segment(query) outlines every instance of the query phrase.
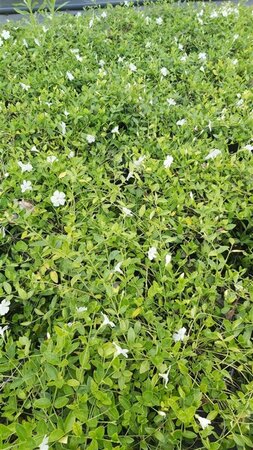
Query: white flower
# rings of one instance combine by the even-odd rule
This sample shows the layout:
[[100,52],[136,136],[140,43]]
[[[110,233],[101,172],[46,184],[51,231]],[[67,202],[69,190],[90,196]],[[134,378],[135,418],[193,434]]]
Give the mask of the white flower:
[[18,165],[21,169],[22,173],[27,172],[31,172],[33,170],[33,166],[29,163],[25,164],[20,161],[18,161]]
[[178,48],[181,52],[182,51],[184,50],[184,46],[180,43],[178,44]]
[[136,160],[133,161],[133,165],[136,167],[137,167],[141,166],[144,161],[146,157],[144,154],[143,156],[141,156]]
[[128,358],[128,354],[129,350],[128,349],[124,349],[120,347],[120,346],[113,342],[113,344],[116,350],[114,356],[115,357],[120,356],[118,355],[122,355],[127,358]]
[[252,150],[253,152],[253,145],[249,144],[248,144],[243,148],[251,152]]
[[163,416],[161,417],[166,417],[166,413],[163,411],[158,411],[158,415]]
[[27,48],[28,48],[28,44],[26,40],[27,39],[23,39],[23,45]]
[[178,329],[178,332],[175,332],[172,337],[175,342],[182,341],[183,341],[187,330],[186,329],[185,327]]
[[236,103],[236,107],[237,105],[238,107],[243,105],[244,101],[243,99],[239,99]]
[[74,77],[72,73],[68,71],[67,70],[66,75],[67,77],[69,81],[75,80],[74,79]]
[[115,126],[112,130],[111,132],[114,134],[119,133],[119,126]]
[[101,326],[105,326],[109,325],[111,328],[115,327],[115,324],[111,321],[109,319],[107,315],[103,313],[101,313],[104,319],[103,324],[102,322]]
[[52,163],[59,160],[58,159],[55,155],[51,155],[47,157],[47,162]]
[[204,429],[210,425],[211,423],[211,421],[209,419],[205,418],[202,417],[197,414],[194,416],[199,420],[200,424],[200,425],[202,428],[203,429]]
[[45,33],[50,29],[47,28],[43,25],[42,28],[43,32]]
[[123,271],[121,269],[122,261],[118,263],[117,263],[113,271],[114,273],[118,273],[123,274]]
[[46,338],[49,340],[51,337],[50,333],[48,331],[46,334]]
[[89,28],[93,28],[92,27],[94,23],[93,19],[92,18],[89,22]]
[[27,181],[25,179],[21,185],[21,189],[22,193],[26,192],[27,191],[32,191],[32,185],[31,181]]
[[136,72],[137,68],[133,63],[131,63],[129,64],[129,68],[132,72]]
[[106,18],[107,17],[107,13],[105,12],[104,11],[101,15],[102,18]]
[[183,63],[184,62],[186,61],[188,56],[186,55],[188,54],[184,54],[180,59]]
[[87,307],[83,306],[84,307],[76,307],[76,309],[77,313],[81,313],[87,311]]
[[79,53],[79,49],[75,48],[74,49],[70,49],[70,52],[74,54]]
[[45,104],[49,107],[54,103],[51,102],[45,102]]
[[35,144],[33,147],[32,145],[31,152],[38,152],[40,151],[36,148]]
[[6,40],[10,38],[10,32],[7,30],[3,30],[1,34],[1,36],[2,36],[4,40]]
[[210,15],[210,18],[217,18],[219,15],[217,11],[213,11]]
[[64,113],[64,114],[66,117],[70,114],[69,113],[65,108]]
[[207,56],[205,52],[201,52],[200,54],[199,52],[198,58],[199,60],[206,61],[207,57]]
[[0,306],[0,316],[3,316],[7,314],[9,310],[10,306],[10,301],[5,299],[1,301]]
[[86,138],[87,142],[90,144],[95,142],[95,136],[93,135],[87,135]]
[[209,153],[205,158],[205,160],[213,159],[217,157],[217,156],[221,154],[221,151],[219,149],[215,149],[210,152]]
[[105,61],[101,59],[98,63],[100,67],[104,67],[105,63]]
[[56,190],[50,198],[51,202],[52,202],[53,206],[58,207],[61,205],[63,206],[64,205],[66,200],[66,196],[64,192],[59,192],[61,191]]
[[156,20],[156,24],[158,25],[162,25],[163,21],[164,20],[160,17],[159,16]]
[[35,37],[34,41],[36,45],[40,46],[41,45],[39,40],[36,38]]
[[153,246],[154,247],[150,247],[148,253],[148,257],[150,261],[151,261],[157,257],[157,248]]
[[9,177],[9,173],[7,171],[5,174],[4,172],[4,177],[7,178]]
[[166,266],[171,263],[172,256],[170,255],[172,254],[167,254],[165,257],[165,266]]
[[235,34],[234,36],[234,40],[237,40],[239,38],[239,34]]
[[167,387],[167,385],[169,381],[169,373],[171,368],[170,366],[166,373],[159,373],[159,375],[164,381],[164,385],[166,389]]
[[145,45],[145,48],[150,48],[152,44],[150,41],[147,41]]
[[170,106],[175,106],[176,105],[176,101],[172,98],[168,98],[167,101],[167,102],[169,105]]
[[133,214],[131,210],[125,207],[122,207],[122,211],[125,216],[130,216],[128,217],[133,216]]
[[3,44],[3,41],[0,37],[0,48]]
[[231,61],[233,65],[237,65],[238,63],[238,59],[234,59]]
[[70,159],[74,157],[75,155],[74,151],[70,151],[68,155],[69,160]]
[[39,446],[39,450],[48,450],[49,448],[48,441],[48,437],[46,436],[44,436],[43,440]]
[[168,155],[165,160],[163,164],[164,164],[164,166],[166,169],[170,167],[173,162],[174,158],[170,155]]
[[62,134],[65,135],[66,133],[66,123],[65,122],[61,122],[60,125]]
[[182,126],[186,123],[186,119],[180,119],[182,120],[178,120],[176,123],[176,125],[181,126]]
[[166,67],[162,67],[161,69],[161,73],[165,78],[167,76],[169,72],[167,68]]
[[148,26],[151,21],[151,18],[148,16],[145,17],[145,22]]
[[189,195],[191,200],[194,200],[194,197],[192,191],[190,191]]
[[7,324],[6,326],[2,327],[1,325],[0,328],[0,335],[3,339],[4,336],[4,333],[8,328]]
[[124,61],[124,57],[119,56],[118,59],[119,64],[120,63]]
[[31,86],[29,85],[23,84],[25,83],[20,82],[20,87],[21,85],[22,89],[28,91],[29,90]]
[[83,56],[82,58],[79,54],[75,54],[76,59],[80,62],[82,62],[83,58]]

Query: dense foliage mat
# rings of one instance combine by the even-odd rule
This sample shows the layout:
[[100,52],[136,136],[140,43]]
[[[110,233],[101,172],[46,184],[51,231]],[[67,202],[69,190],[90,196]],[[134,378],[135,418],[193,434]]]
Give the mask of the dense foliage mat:
[[253,10],[227,4],[218,8],[213,5],[186,6],[159,4],[139,10],[127,6],[90,11],[81,16],[61,15],[46,17],[42,24],[32,15],[30,23],[9,23],[0,29],[0,153],[1,157],[0,356],[1,404],[0,449],[134,450],[141,449],[251,449],[253,445],[252,417],[253,403],[252,356],[251,338],[253,317],[252,253],[253,241],[252,210],[253,200],[252,132],[253,120]]

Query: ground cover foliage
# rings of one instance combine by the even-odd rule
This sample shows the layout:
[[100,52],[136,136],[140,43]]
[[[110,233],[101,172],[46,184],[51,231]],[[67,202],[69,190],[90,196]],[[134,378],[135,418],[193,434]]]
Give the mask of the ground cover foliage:
[[0,449],[36,449],[132,449],[249,449],[253,447],[252,426],[253,392],[251,335],[253,318],[252,255],[253,150],[252,129],[253,122],[252,63],[253,14],[250,8],[201,4],[197,7],[157,4],[141,11],[128,6],[88,11],[85,15],[74,17],[65,14],[47,18],[39,24],[34,16],[28,25],[9,23],[0,29],[0,142],[1,165],[0,347],[1,412]]

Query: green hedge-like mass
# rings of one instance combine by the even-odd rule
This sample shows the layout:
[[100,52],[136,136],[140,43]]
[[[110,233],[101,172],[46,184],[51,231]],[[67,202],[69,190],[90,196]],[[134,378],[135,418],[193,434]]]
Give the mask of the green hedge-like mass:
[[0,399],[1,405],[0,448],[24,450],[40,449],[103,450],[252,449],[253,445],[252,417],[253,405],[252,355],[253,297],[252,273],[253,218],[253,20],[252,9],[227,3],[221,6],[155,4],[138,10],[130,6],[92,10],[76,17],[65,14],[46,16],[42,24],[34,15],[29,23],[6,23],[0,30],[0,125],[1,185],[0,208]]

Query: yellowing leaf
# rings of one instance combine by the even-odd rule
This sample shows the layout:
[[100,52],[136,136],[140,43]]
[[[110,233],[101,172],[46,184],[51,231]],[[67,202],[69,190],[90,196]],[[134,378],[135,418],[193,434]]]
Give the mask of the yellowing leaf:
[[51,280],[55,283],[58,283],[58,276],[57,272],[53,271],[50,272],[50,276]]

